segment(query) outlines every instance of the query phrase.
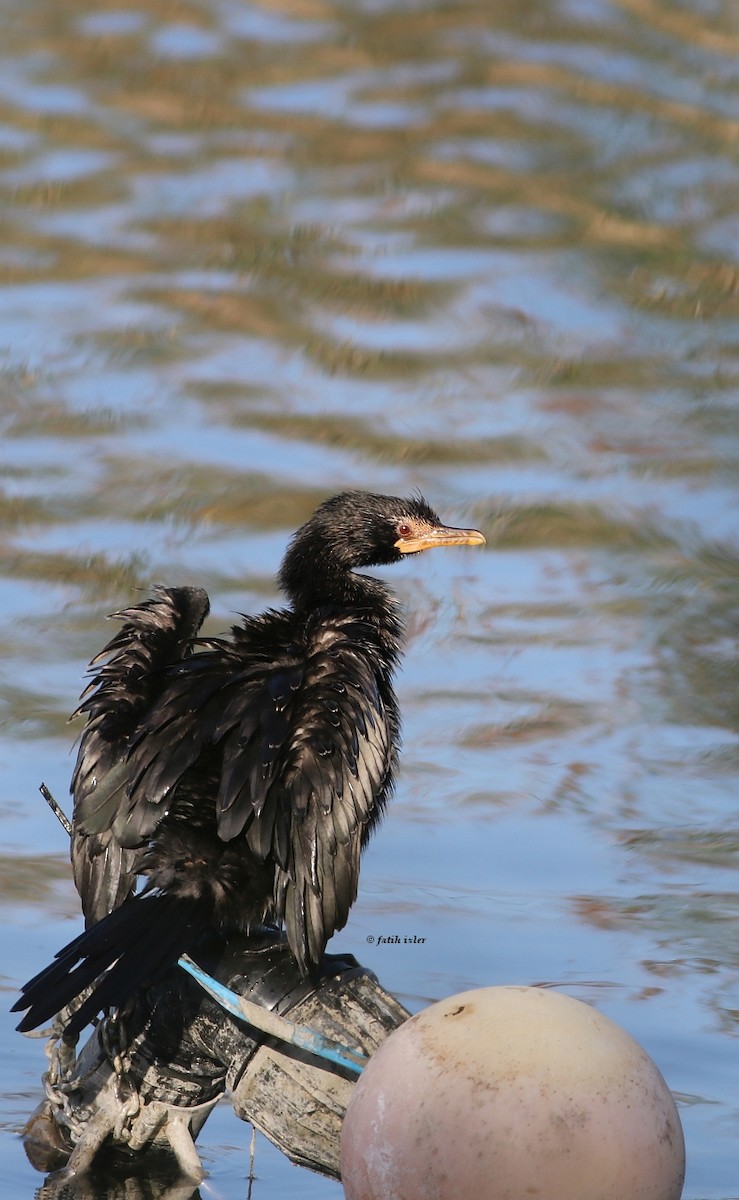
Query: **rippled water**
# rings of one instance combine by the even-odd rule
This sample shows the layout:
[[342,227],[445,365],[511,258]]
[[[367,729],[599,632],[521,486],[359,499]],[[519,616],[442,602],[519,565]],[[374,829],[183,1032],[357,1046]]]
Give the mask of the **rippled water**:
[[[402,492],[419,486],[447,519],[484,527],[488,549],[426,556],[389,573],[409,611],[410,639],[400,690],[406,728],[402,777],[392,811],[366,856],[359,902],[335,945],[353,950],[411,1007],[467,987],[502,982],[551,982],[611,1014],[647,1047],[678,1096],[689,1150],[686,1200],[739,1197],[737,698],[735,665],[739,574],[737,499],[739,332],[739,25],[733,0],[437,0],[5,0],[0,58],[0,517],[0,799],[5,998],[80,926],[62,835],[36,793],[42,779],[63,798],[71,768],[69,727],[86,662],[109,635],[103,616],[154,581],[204,584],[213,598],[212,631],[276,599],[274,574],[287,538],[320,498],[347,485]],[[18,1037],[3,1016],[2,1178],[6,1197],[29,1197],[42,1180],[26,1164],[15,1132],[40,1095],[41,1045]],[[249,1132],[222,1106],[201,1139],[213,1195],[244,1196]],[[299,1171],[260,1140],[253,1197],[339,1197],[341,1188]],[[426,938],[416,945],[370,945],[370,938],[395,933]]]

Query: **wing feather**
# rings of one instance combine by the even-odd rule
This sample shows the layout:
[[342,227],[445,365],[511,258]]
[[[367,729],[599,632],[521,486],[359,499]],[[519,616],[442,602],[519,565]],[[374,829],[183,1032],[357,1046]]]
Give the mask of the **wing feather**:
[[[160,838],[164,817],[213,821],[222,844],[243,837],[244,870],[274,866],[273,904],[276,917],[284,921],[292,948],[303,970],[319,959],[330,935],[344,925],[357,890],[360,853],[391,789],[398,744],[398,714],[390,679],[393,661],[375,624],[354,614],[323,612],[309,619],[296,637],[295,615],[288,611],[245,620],[228,639],[194,641],[207,605],[204,594],[185,589],[160,589],[150,601],[119,614],[126,623],[107,648],[107,656],[79,710],[88,716],[75,774],[76,875],[93,911],[122,902],[150,840]],[[110,706],[126,692],[128,671],[133,670],[139,691],[123,722]],[[149,850],[145,869],[156,887]],[[191,601],[183,616],[182,591]]]
[[274,899],[278,915],[284,918],[292,948],[303,968],[316,960],[332,933],[344,925],[357,892],[360,852],[370,828],[379,817],[392,784],[398,741],[398,715],[388,673],[382,670],[383,660],[375,641],[362,652],[350,621],[345,621],[340,638],[333,629],[330,652],[319,648],[308,661],[303,684],[294,702],[292,744],[285,747],[283,760],[291,768],[279,777],[287,784],[283,817],[275,822],[272,852],[277,864]]
[[190,654],[195,637],[210,607],[206,592],[193,588],[156,588],[150,600],[112,615],[125,623],[91,663],[93,677],[85,689],[75,715],[85,715],[88,721],[81,737],[71,788],[74,800],[71,853],[75,883],[80,894],[87,924],[92,924],[120,904],[132,891],[139,856],[120,844],[113,833],[113,824],[125,796],[129,775],[126,761],[131,741],[142,717],[162,689],[163,672],[173,663]]

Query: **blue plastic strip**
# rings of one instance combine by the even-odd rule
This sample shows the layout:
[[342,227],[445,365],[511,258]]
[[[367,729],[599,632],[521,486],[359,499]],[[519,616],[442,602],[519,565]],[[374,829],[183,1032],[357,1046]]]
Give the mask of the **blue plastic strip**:
[[[179,959],[179,965],[199,983],[201,987],[231,1015],[250,1024],[271,1036],[276,1036],[298,1047],[359,1074],[368,1062],[368,1058],[308,1027],[295,1024],[282,1016],[244,999],[208,974],[186,955]],[[258,1019],[263,1015],[264,1025]],[[280,1029],[274,1028],[279,1023]]]

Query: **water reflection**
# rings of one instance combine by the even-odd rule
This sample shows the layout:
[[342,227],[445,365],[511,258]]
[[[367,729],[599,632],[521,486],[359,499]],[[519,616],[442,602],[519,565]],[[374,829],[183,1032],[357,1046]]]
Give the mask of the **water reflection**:
[[127,1169],[119,1162],[111,1164],[108,1171],[99,1170],[90,1175],[67,1179],[48,1179],[35,1193],[35,1200],[101,1200],[102,1196],[109,1200],[201,1200],[201,1193],[197,1186],[179,1176],[169,1173],[162,1167],[158,1170],[148,1163],[146,1171]]
[[[736,915],[736,522],[737,408],[739,43],[733,5],[638,0],[530,0],[504,10],[479,0],[150,0],[117,5],[91,0],[9,2],[0,61],[0,683],[3,852],[0,892],[7,916],[9,990],[70,935],[77,908],[65,882],[64,850],[35,791],[42,777],[63,797],[82,666],[105,639],[104,615],[156,581],[200,583],[213,596],[212,632],[276,599],[273,577],[286,537],[326,493],[351,485],[403,493],[420,485],[442,512],[489,533],[489,552],[473,564],[454,557],[399,581],[411,632],[403,684],[405,767],[396,803],[367,860],[359,903],[343,941],[405,997],[432,997],[489,981],[556,980],[602,1005],[647,1045],[684,1101],[689,1154],[687,1200],[725,1200],[735,1192],[736,961],[728,934]],[[5,1122],[20,1125],[38,1094],[38,1047],[13,1039]],[[244,1156],[226,1122],[214,1127],[213,1186],[241,1195]],[[401,919],[429,938],[423,958],[367,949],[364,936]],[[265,1150],[264,1194],[294,1195],[295,1175]],[[26,1197],[38,1184],[30,1173],[13,1175],[16,1145],[3,1152],[9,1189]]]

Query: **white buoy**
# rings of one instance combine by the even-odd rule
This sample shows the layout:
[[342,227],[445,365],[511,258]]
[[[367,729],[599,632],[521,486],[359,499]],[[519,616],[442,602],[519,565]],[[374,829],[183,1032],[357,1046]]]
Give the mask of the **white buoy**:
[[342,1179],[347,1200],[679,1200],[685,1173],[684,1138],[674,1101],[660,1073],[645,1051],[621,1028],[587,1004],[553,991],[530,987],[493,987],[462,993],[430,1006],[395,1030],[378,1049],[356,1085],[345,1117],[342,1140]]

